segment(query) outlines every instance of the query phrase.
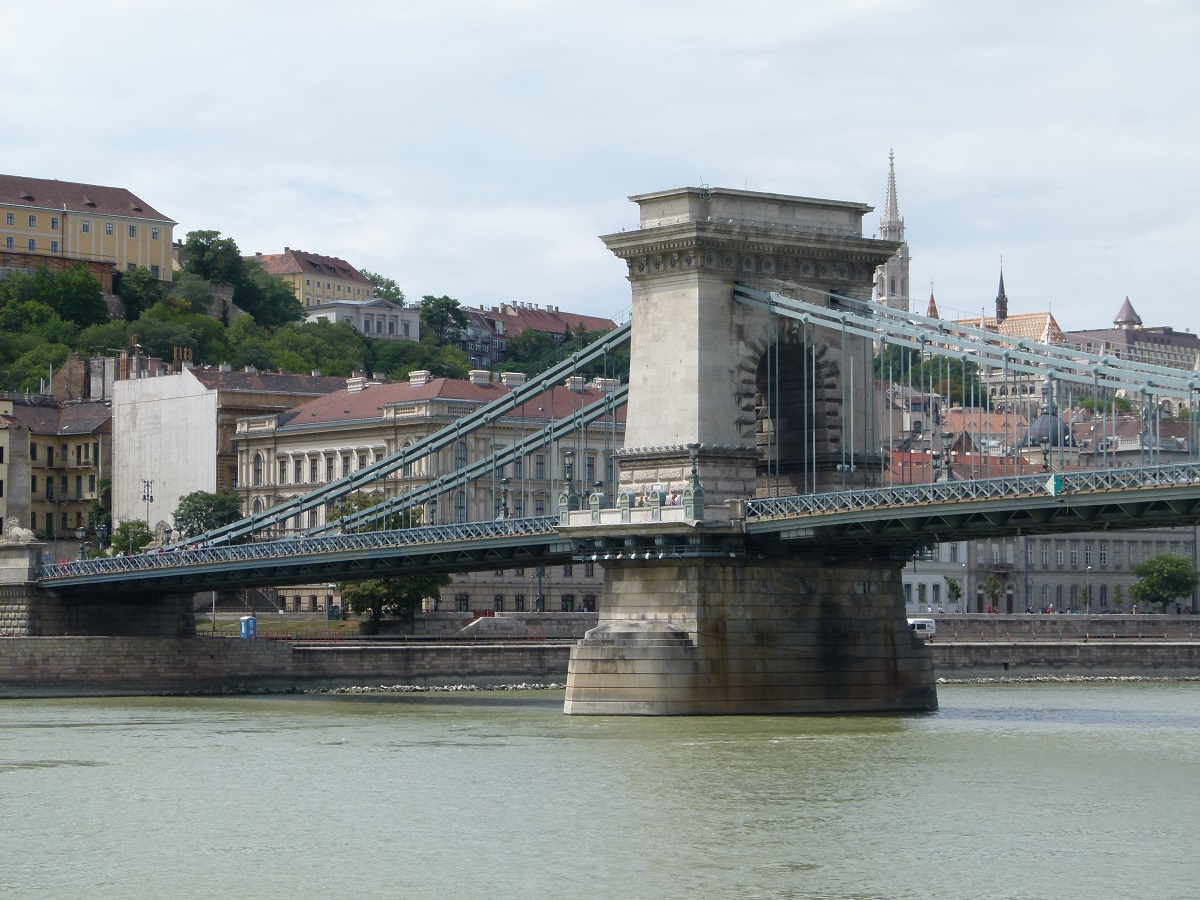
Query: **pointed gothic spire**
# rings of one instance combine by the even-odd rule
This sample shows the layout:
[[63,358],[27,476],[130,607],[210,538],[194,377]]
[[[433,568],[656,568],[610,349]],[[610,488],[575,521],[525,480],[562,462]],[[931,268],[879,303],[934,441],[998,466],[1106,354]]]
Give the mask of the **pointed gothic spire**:
[[1005,292],[1002,264],[1001,265],[998,293],[996,299],[996,320],[998,324],[1004,321],[1008,316],[1008,299]]
[[894,151],[889,149],[889,170],[884,215],[882,223],[884,227],[902,225],[899,215],[894,166]]
[[1127,295],[1113,323],[1116,327],[1129,329],[1143,325],[1142,318],[1136,313]]
[[933,293],[931,292],[926,313],[926,316],[932,318],[940,318],[940,315],[938,311]]

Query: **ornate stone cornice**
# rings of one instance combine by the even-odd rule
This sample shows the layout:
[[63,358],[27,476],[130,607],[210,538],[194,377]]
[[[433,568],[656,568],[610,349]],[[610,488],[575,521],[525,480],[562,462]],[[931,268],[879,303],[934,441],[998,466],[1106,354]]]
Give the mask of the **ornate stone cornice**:
[[876,267],[885,263],[898,249],[899,243],[864,238],[856,234],[825,233],[801,228],[720,224],[712,222],[688,222],[682,224],[648,228],[601,237],[613,253],[626,261],[631,279],[653,278],[705,271],[720,272],[737,276],[759,276],[867,283],[872,281]]

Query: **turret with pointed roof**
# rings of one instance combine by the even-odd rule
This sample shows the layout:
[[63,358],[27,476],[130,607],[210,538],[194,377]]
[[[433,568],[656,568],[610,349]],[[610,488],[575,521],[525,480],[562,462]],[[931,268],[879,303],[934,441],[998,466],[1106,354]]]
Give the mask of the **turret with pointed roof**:
[[1128,296],[1126,296],[1122,305],[1113,321],[1114,326],[1118,328],[1131,330],[1143,325],[1143,321],[1133,308]]
[[996,314],[995,318],[997,323],[1003,322],[1008,316],[1008,299],[1005,292],[1003,270],[1001,266],[998,293],[996,299]]
[[936,305],[934,295],[931,291],[927,308],[926,316],[932,318],[940,318],[940,315]]

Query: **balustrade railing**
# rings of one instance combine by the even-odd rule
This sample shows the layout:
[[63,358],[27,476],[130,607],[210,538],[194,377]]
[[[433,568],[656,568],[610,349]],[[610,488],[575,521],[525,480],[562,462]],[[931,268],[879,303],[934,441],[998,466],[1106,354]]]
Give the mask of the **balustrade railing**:
[[557,516],[538,517],[430,526],[402,530],[361,532],[336,535],[287,537],[275,540],[222,546],[177,547],[169,550],[155,550],[120,556],[46,564],[39,567],[38,577],[43,579],[125,572],[136,572],[251,560],[274,560],[344,551],[371,549],[393,549],[412,545],[439,544],[506,537],[552,534],[559,520]]
[[1094,469],[987,479],[945,481],[862,490],[748,500],[746,506],[747,518],[763,519],[802,516],[893,507],[905,507],[965,501],[994,500],[1024,497],[1043,497],[1050,493],[1048,482],[1055,478],[1055,496],[1118,490],[1145,489],[1185,485],[1200,485],[1200,464],[1180,464],[1162,466]]

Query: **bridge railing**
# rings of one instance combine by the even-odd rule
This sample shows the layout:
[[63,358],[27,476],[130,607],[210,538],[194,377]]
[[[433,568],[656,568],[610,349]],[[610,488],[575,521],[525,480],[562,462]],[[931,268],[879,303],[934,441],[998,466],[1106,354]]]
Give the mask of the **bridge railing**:
[[537,517],[430,526],[403,530],[360,532],[339,535],[286,537],[276,540],[228,546],[183,548],[42,565],[38,569],[39,580],[124,572],[139,572],[196,565],[253,560],[266,560],[343,551],[396,548],[413,545],[445,543],[519,535],[552,534],[558,522],[558,516]]
[[1093,469],[987,479],[946,481],[840,492],[748,500],[746,506],[747,517],[762,518],[792,517],[871,509],[938,504],[960,501],[992,500],[1026,496],[1044,496],[1051,492],[1048,483],[1053,478],[1057,482],[1054,493],[1058,496],[1090,492],[1153,488],[1200,483],[1200,464],[1179,464],[1161,466]]

